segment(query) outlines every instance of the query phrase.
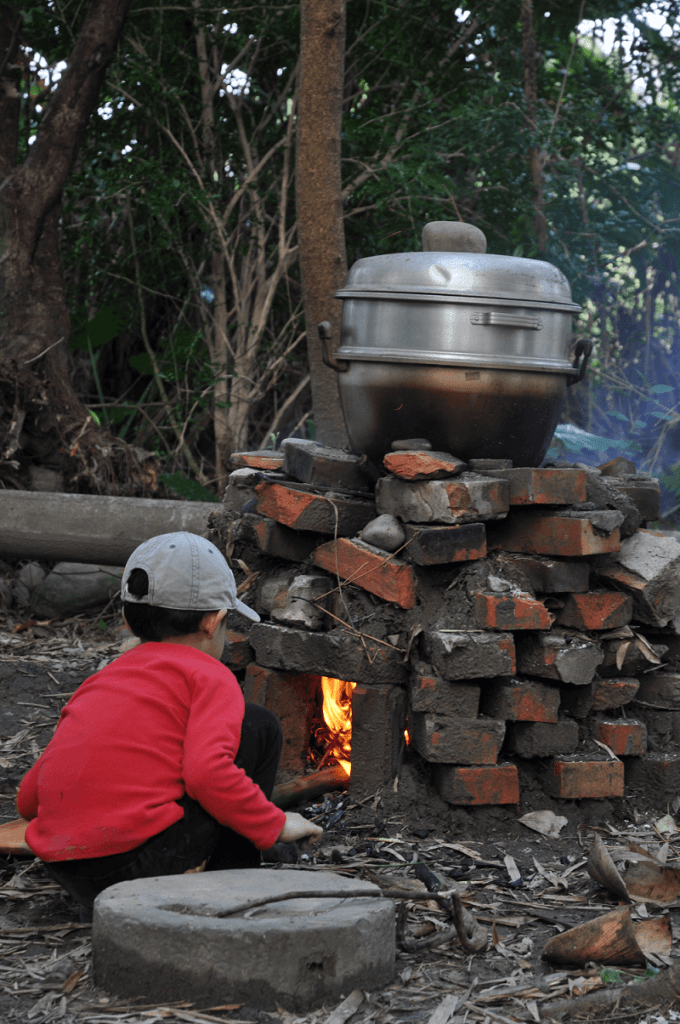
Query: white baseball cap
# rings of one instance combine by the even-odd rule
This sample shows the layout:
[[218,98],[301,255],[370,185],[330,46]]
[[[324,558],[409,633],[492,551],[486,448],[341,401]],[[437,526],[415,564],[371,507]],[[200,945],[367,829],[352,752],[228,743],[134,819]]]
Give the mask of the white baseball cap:
[[[205,611],[225,608],[235,610],[253,621],[260,622],[259,614],[238,599],[234,576],[223,554],[207,539],[189,532],[173,532],[153,537],[138,546],[127,561],[121,583],[121,597],[123,601],[173,609],[192,611]],[[131,573],[134,568],[141,568],[147,573],[149,581],[148,593],[140,598],[130,594],[127,584]]]

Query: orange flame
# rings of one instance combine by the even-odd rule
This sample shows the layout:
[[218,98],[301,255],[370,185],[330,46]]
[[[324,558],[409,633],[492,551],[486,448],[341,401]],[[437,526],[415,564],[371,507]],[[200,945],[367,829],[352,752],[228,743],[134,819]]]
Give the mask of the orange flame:
[[322,710],[325,723],[330,733],[330,743],[323,760],[333,757],[349,776],[351,772],[351,763],[350,759],[352,728],[352,693],[357,683],[321,676],[323,702]]

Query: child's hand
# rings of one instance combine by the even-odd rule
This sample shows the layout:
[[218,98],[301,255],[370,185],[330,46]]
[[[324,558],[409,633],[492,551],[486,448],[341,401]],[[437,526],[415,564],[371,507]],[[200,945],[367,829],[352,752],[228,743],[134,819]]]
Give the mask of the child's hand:
[[287,843],[295,842],[306,837],[313,837],[318,840],[324,830],[319,826],[309,821],[297,812],[286,812],[286,822],[283,829],[280,834],[277,841]]

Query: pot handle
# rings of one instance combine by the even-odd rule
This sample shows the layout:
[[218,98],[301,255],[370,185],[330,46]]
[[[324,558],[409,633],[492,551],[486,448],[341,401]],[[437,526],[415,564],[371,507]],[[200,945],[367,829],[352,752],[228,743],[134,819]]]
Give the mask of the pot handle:
[[349,362],[344,360],[337,360],[332,351],[331,339],[332,331],[332,327],[330,321],[323,321],[318,326],[318,331],[321,344],[322,359],[325,365],[339,373],[346,373],[349,369]]
[[575,347],[574,360],[572,366],[577,371],[577,375],[569,381],[568,387],[583,380],[592,351],[593,345],[592,341],[587,341],[579,340]]

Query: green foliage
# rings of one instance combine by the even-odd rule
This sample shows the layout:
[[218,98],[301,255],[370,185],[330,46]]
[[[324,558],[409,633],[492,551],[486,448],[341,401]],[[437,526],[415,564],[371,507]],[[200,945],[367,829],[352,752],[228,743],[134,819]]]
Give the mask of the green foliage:
[[[458,2],[368,0],[348,5],[343,164],[348,259],[420,248],[421,227],[429,220],[463,218],[486,231],[491,252],[547,259],[568,275],[576,301],[584,305],[577,332],[594,340],[593,385],[581,406],[570,393],[569,415],[592,435],[633,452],[641,434],[671,428],[676,421],[670,386],[646,369],[638,394],[616,368],[646,357],[653,334],[670,349],[675,344],[680,253],[678,139],[677,35],[666,40],[642,19],[653,4],[588,0],[586,18],[631,17],[639,34],[629,55],[618,45],[607,58],[596,46],[572,45],[581,0],[534,0],[539,96],[535,124],[528,121],[523,89],[519,5],[478,0],[462,22]],[[294,96],[286,84],[299,58],[299,8],[281,0],[224,7],[211,0],[185,7],[132,0],[128,22],[64,197],[62,249],[74,324],[69,350],[90,367],[85,402],[97,406],[108,428],[156,450],[168,461],[165,482],[187,481],[186,453],[177,454],[181,435],[201,462],[211,446],[215,390],[227,381],[216,406],[230,409],[238,346],[254,323],[253,307],[242,299],[257,287],[248,275],[261,253],[265,276],[275,266],[282,233],[294,231],[294,155],[286,166],[284,140]],[[307,372],[303,347],[292,344],[300,329],[300,278],[294,262],[287,266],[267,311],[249,379],[251,444],[306,418],[307,404],[271,431],[276,412]],[[25,40],[52,65],[67,58],[85,12],[81,0],[64,0],[60,5],[26,4]],[[247,73],[248,91],[222,81],[216,92],[211,140],[201,132],[204,112],[196,38],[205,30],[212,61]],[[23,71],[20,158],[50,104],[47,74]],[[228,365],[219,367],[211,359],[217,312],[212,254],[225,238],[229,269],[226,285]],[[527,156],[531,146],[543,152],[548,251],[539,255],[533,234],[533,199]],[[671,0],[654,4],[677,27],[677,12]],[[164,389],[170,397],[163,419],[152,408]],[[577,450],[566,436],[554,445],[562,454]],[[644,100],[630,87],[635,78],[647,83]],[[459,39],[474,17],[478,24],[462,44]],[[154,371],[144,334],[159,366]],[[248,175],[261,162],[255,185]],[[225,219],[210,217],[211,204]]]
[[183,498],[193,501],[204,501],[219,502],[220,498],[197,481],[189,478],[179,473],[162,475],[160,479],[168,488],[178,494]]

